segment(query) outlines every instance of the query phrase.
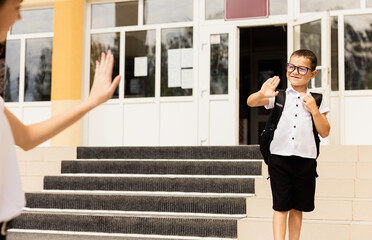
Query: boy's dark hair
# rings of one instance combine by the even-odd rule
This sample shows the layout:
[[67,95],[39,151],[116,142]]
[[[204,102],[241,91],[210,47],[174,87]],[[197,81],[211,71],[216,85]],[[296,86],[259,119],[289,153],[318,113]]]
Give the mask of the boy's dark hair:
[[0,0],[0,7],[2,7],[7,0]]
[[317,58],[315,54],[310,50],[306,49],[301,49],[294,51],[291,55],[291,57],[294,56],[304,57],[310,60],[311,64],[311,66],[310,67],[313,72],[316,68],[317,64]]

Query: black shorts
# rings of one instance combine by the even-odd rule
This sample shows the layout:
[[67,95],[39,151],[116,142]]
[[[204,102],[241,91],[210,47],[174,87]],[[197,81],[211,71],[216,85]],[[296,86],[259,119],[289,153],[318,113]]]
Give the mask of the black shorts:
[[316,169],[317,163],[315,159],[304,158],[296,156],[287,156],[271,155],[269,168],[270,181],[273,199],[273,209],[277,211],[288,211],[292,209],[305,212],[309,212],[314,210],[314,201],[316,180],[317,174]]

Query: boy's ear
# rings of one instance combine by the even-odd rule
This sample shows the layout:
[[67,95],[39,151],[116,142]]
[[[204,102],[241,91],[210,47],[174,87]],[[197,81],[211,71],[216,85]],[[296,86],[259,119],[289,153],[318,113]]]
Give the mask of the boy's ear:
[[314,79],[317,74],[318,73],[317,70],[315,70],[311,72],[312,76],[311,75],[311,80],[313,77]]

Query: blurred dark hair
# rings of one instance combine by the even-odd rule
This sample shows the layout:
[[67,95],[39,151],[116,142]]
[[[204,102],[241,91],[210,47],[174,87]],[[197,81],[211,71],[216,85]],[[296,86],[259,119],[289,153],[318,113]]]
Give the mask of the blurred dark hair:
[[313,72],[316,68],[317,64],[317,58],[315,54],[310,50],[306,49],[301,49],[294,51],[291,56],[291,57],[293,56],[304,57],[310,60],[311,64],[311,66],[310,67]]
[[0,7],[2,7],[7,0],[0,0]]

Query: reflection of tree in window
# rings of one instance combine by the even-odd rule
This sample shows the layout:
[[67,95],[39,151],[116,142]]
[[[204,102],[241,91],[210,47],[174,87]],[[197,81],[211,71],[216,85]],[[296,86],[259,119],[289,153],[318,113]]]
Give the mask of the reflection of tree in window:
[[358,26],[355,27],[353,24],[354,21],[347,22],[345,18],[345,36],[344,34],[345,42],[345,90],[372,89],[372,29],[370,24],[366,25],[366,28],[360,28],[360,26],[363,26],[363,22],[368,23],[372,22],[372,18],[370,17],[366,18],[366,16],[360,16],[356,17],[347,17],[356,20],[358,17]]
[[44,48],[41,50],[41,54],[39,58],[37,72],[33,72],[31,73],[27,67],[27,65],[37,65],[34,63],[29,61],[26,63],[25,74],[25,101],[50,101],[51,83],[51,78],[52,56],[52,48]]
[[228,33],[219,35],[220,40],[220,44],[211,44],[211,53],[210,74],[210,94],[228,94]]
[[188,28],[170,29],[162,29],[161,64],[161,96],[188,96],[192,95],[192,89],[183,89],[180,87],[168,88],[168,50],[170,49],[193,48],[193,27],[186,27]]
[[[119,75],[119,68],[120,64],[119,63],[120,39],[120,35],[117,33],[109,33],[107,34],[95,34],[91,36],[91,46],[90,69],[90,87],[91,87],[94,79],[95,67],[96,61],[100,60],[102,52],[107,52],[108,48],[112,51],[114,58],[114,66],[113,70],[112,79],[118,75]],[[119,86],[115,91],[115,92],[112,98],[118,98],[119,94]]]

